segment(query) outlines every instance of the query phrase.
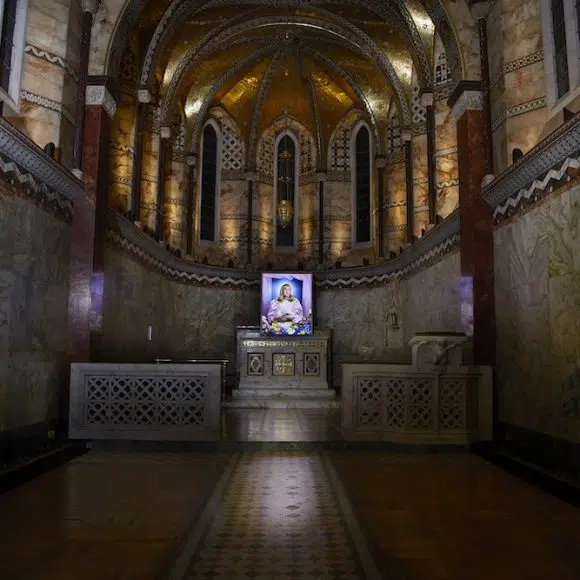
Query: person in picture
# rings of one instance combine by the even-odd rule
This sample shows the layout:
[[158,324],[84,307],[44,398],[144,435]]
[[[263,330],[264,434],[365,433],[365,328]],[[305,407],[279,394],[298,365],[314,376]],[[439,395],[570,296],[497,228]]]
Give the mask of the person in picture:
[[294,325],[299,324],[304,318],[303,308],[299,300],[292,295],[292,289],[291,285],[286,283],[281,286],[278,297],[272,300],[266,317],[268,324],[277,323],[289,330]]

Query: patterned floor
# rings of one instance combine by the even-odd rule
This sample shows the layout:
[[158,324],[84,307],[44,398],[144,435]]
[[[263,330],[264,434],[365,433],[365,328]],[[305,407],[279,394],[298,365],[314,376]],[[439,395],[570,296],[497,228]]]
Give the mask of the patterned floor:
[[233,441],[276,442],[319,441],[332,441],[342,439],[341,432],[341,409],[319,409],[297,408],[277,409],[226,409],[223,415],[223,439]]
[[234,459],[235,463],[217,488],[181,557],[171,578],[204,579],[240,579],[244,578],[278,580],[295,578],[344,580],[379,577],[340,483],[329,461],[319,454],[291,451],[246,453]]

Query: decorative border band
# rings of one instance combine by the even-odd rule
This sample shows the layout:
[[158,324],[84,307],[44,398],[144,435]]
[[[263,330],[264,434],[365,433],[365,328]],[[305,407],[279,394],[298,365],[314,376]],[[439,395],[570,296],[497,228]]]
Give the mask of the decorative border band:
[[496,131],[502,123],[504,123],[508,118],[512,118],[530,112],[544,108],[546,105],[546,97],[543,97],[506,109],[502,115],[492,122],[492,131]]
[[[107,239],[115,246],[143,265],[154,269],[164,276],[182,282],[214,287],[258,290],[260,285],[260,271],[222,268],[187,262],[173,255],[130,222],[110,209],[108,217]],[[455,212],[394,259],[376,266],[361,267],[314,272],[316,286],[321,289],[354,288],[381,285],[392,279],[406,277],[437,261],[447,254],[459,247],[459,213]],[[396,226],[396,231],[404,231],[405,227]],[[259,240],[253,240],[255,246],[261,245]],[[268,246],[272,240],[266,240]],[[312,240],[313,245],[318,240]]]
[[[567,159],[577,157],[580,147],[580,115],[575,115],[568,123],[564,124],[538,144],[516,163],[509,168],[483,189],[483,196],[487,203],[495,210],[498,206],[504,207],[509,198],[515,198],[519,195],[521,190],[530,188],[535,180],[544,181],[551,169],[560,168]],[[527,196],[523,195],[520,200]]]
[[5,160],[16,162],[24,173],[29,173],[39,182],[45,184],[47,188],[71,200],[84,195],[84,187],[81,181],[57,162],[44,153],[41,149],[26,137],[6,120],[0,117],[0,153]]
[[61,114],[74,126],[76,126],[76,120],[73,114],[69,111],[60,103],[40,95],[35,94],[25,90],[22,90],[20,95],[22,100]]
[[43,60],[53,65],[55,65],[63,69],[78,83],[79,77],[77,72],[74,68],[67,60],[59,56],[54,55],[43,49],[38,48],[31,44],[27,44],[24,49],[24,52],[39,59]]
[[531,65],[537,62],[542,62],[544,58],[543,49],[536,52],[528,55],[527,55],[505,64],[500,68],[492,78],[490,82],[490,88],[494,88],[503,76],[509,73]]

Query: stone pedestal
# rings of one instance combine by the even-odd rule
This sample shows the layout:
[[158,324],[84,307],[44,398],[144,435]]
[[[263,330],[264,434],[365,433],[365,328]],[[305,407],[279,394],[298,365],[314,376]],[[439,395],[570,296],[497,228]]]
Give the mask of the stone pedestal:
[[258,327],[239,327],[237,331],[237,371],[239,375],[239,388],[233,392],[231,406],[260,407],[283,407],[287,406],[306,407],[326,407],[336,403],[334,390],[329,389],[327,381],[329,330],[315,330],[312,337],[272,337],[261,336]]

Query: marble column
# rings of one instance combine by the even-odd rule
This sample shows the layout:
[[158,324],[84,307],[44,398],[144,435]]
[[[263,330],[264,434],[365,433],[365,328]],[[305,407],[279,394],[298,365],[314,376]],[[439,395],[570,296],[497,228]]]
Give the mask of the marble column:
[[86,93],[86,108],[84,118],[84,136],[82,157],[85,186],[85,196],[74,201],[71,231],[70,279],[68,310],[69,317],[68,336],[68,362],[82,362],[98,360],[103,328],[104,254],[108,200],[108,169],[111,120],[116,111],[117,104],[111,93],[107,79],[102,77],[88,77]]
[[86,90],[90,52],[90,42],[92,25],[94,16],[99,6],[99,0],[81,0],[82,17],[80,59],[78,73],[77,102],[76,105],[76,122],[73,147],[73,163],[72,161],[73,172],[78,178],[82,179],[82,161],[83,139],[85,111]]
[[248,185],[247,204],[247,251],[246,262],[247,266],[250,266],[252,262],[252,240],[253,218],[253,197],[254,195],[253,186],[256,175],[254,172],[247,172],[245,176]]
[[186,161],[188,168],[187,186],[186,207],[186,222],[185,226],[186,230],[186,255],[193,256],[193,225],[195,190],[195,172],[196,158],[194,154],[190,154],[186,156]]
[[460,227],[461,269],[461,286],[460,291],[462,326],[463,331],[473,338],[473,355],[475,364],[493,365],[495,361],[495,321],[493,235],[491,210],[481,195],[483,179],[486,171],[485,148],[485,121],[483,109],[483,97],[477,81],[461,81],[449,99],[453,117],[457,124],[457,137],[459,172],[459,205]]
[[324,183],[326,179],[326,172],[322,171],[317,171],[317,178],[319,186],[318,207],[318,264],[323,266],[324,260]]
[[143,151],[143,140],[145,127],[147,104],[151,102],[152,98],[151,93],[147,90],[138,90],[138,100],[137,117],[135,127],[134,150],[131,192],[131,212],[134,222],[142,223],[140,210],[141,202],[141,186]]
[[169,127],[162,127],[160,135],[159,155],[158,162],[157,194],[156,201],[157,210],[156,217],[156,237],[161,243],[165,238],[165,222],[164,218],[165,212],[165,189],[166,167],[167,155],[169,144],[169,140],[171,132]]
[[424,92],[421,96],[421,103],[426,109],[427,139],[427,167],[428,189],[428,227],[436,224],[437,206],[436,177],[435,140],[436,135],[433,92]]
[[386,164],[386,159],[384,154],[377,154],[375,160],[377,171],[378,202],[377,223],[378,254],[379,258],[384,258],[384,230],[385,226],[384,211],[385,200],[384,189],[384,176]]
[[[486,1],[476,0],[469,0],[468,3],[471,12],[478,25],[480,52],[481,82],[482,98],[482,108],[484,119],[485,166],[485,174],[489,176],[493,175],[494,171],[491,117],[490,85],[487,32],[487,18],[491,9],[491,3]],[[487,181],[491,180],[488,176]]]
[[406,220],[407,232],[406,239],[407,243],[412,243],[414,236],[414,191],[413,168],[412,143],[412,136],[410,131],[403,131],[401,136],[404,143],[405,161],[406,189]]

